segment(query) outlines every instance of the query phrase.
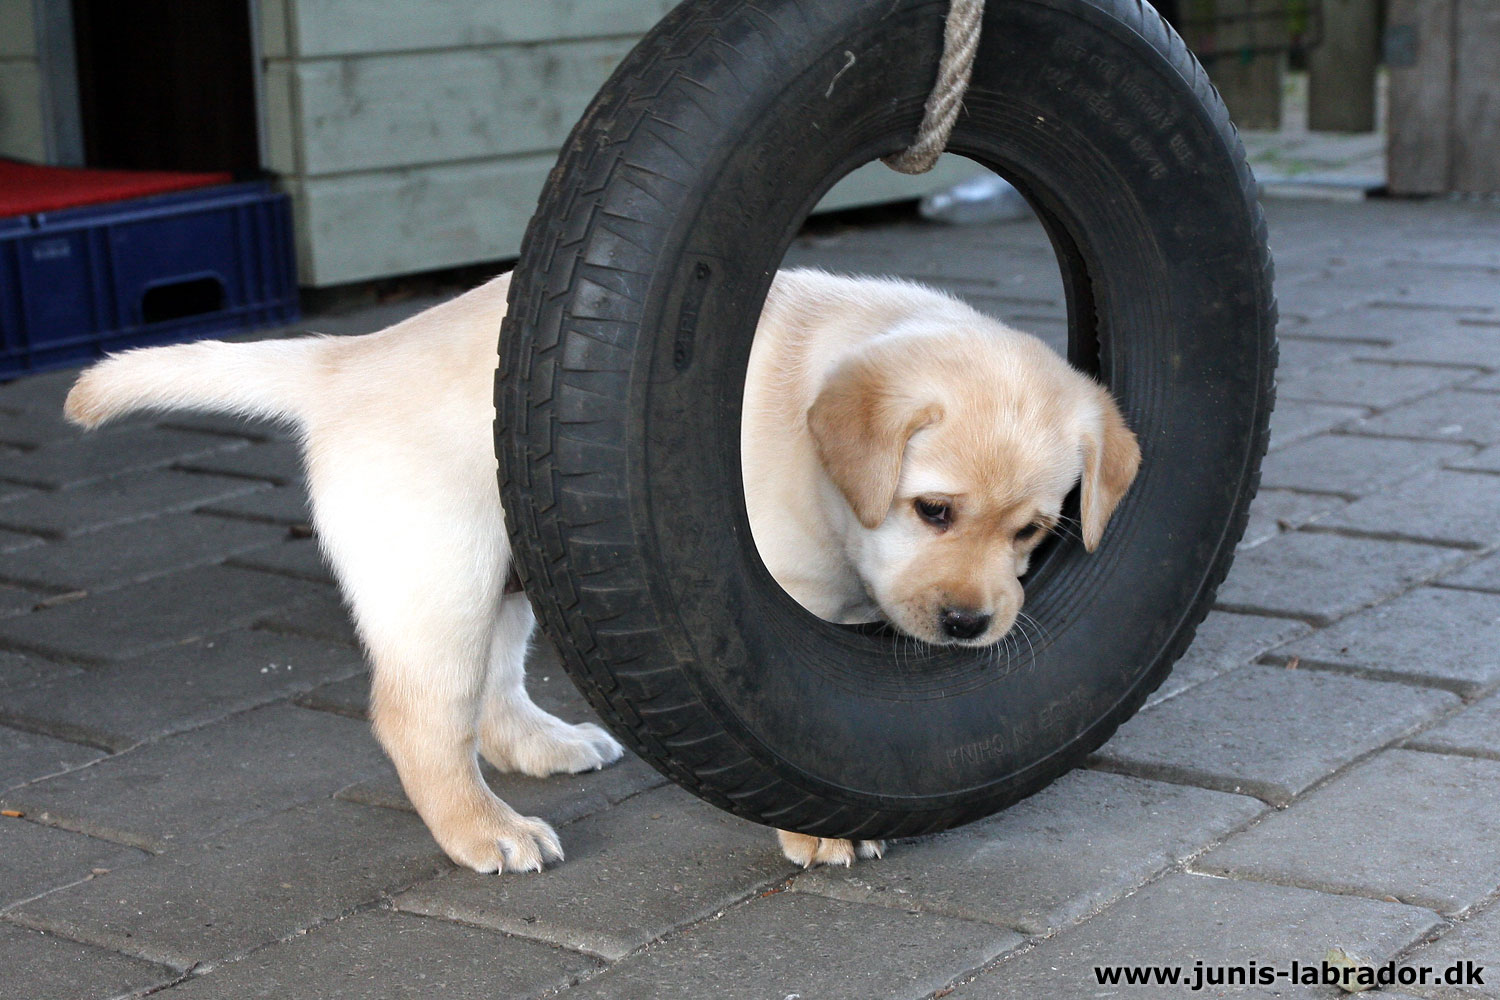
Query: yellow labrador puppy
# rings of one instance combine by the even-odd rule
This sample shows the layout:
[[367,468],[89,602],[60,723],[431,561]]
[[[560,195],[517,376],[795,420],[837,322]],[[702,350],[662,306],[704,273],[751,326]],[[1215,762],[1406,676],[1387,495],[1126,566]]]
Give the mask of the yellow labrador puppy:
[[[479,871],[528,871],[564,856],[555,831],[541,818],[522,816],[492,793],[481,777],[476,753],[498,768],[536,776],[601,768],[621,757],[622,747],[596,724],[568,724],[534,705],[523,686],[523,662],[535,620],[524,596],[504,593],[511,558],[494,476],[492,382],[510,277],[506,276],[373,335],[243,343],[204,342],[126,352],[86,370],[67,398],[67,416],[88,428],[138,408],[210,410],[286,420],[301,434],[315,526],[372,661],[372,720],[413,804],[450,859]],[[838,622],[883,619],[920,640],[977,645],[995,642],[1009,630],[1023,601],[1020,583],[1031,551],[1058,519],[1063,498],[1081,478],[1083,540],[1091,550],[1136,471],[1140,451],[1109,395],[1035,339],[982,316],[955,299],[912,284],[790,270],[776,276],[760,323],[747,376],[742,440],[746,498],[754,538],[774,578],[810,612]],[[843,863],[880,853],[881,845],[782,834],[782,849],[798,864]]]

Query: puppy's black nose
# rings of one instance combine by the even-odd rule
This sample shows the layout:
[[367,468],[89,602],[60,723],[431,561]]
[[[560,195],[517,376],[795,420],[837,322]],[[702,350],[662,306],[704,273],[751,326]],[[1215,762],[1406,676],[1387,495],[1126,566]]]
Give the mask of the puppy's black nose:
[[940,627],[945,634],[955,639],[964,640],[972,639],[982,634],[990,625],[991,615],[972,610],[957,608],[944,608],[939,615]]

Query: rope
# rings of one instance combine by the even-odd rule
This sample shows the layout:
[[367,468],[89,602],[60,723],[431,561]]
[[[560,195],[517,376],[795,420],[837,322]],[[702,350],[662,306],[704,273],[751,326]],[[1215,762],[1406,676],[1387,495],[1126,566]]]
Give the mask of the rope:
[[920,174],[930,170],[944,150],[959,113],[969,81],[981,31],[984,0],[952,0],[945,25],[943,52],[935,84],[927,100],[915,142],[906,150],[881,158],[886,165],[901,173]]

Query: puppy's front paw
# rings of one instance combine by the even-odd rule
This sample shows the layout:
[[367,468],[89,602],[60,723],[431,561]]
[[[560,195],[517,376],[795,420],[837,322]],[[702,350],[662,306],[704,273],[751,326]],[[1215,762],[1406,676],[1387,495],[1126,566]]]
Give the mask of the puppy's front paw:
[[516,719],[494,719],[487,722],[481,736],[481,751],[486,759],[499,769],[539,777],[562,773],[577,773],[600,769],[619,760],[624,748],[605,730],[593,723],[568,724],[539,710],[535,717]]
[[500,808],[483,810],[481,814],[462,822],[450,821],[432,830],[441,846],[455,863],[479,872],[522,872],[541,871],[547,861],[563,861],[564,855],[557,835],[549,824],[540,818],[522,816],[496,800]]
[[845,839],[819,838],[778,829],[777,833],[784,856],[804,868],[810,868],[821,864],[851,866],[856,857],[870,859],[883,857],[886,842],[863,840],[857,842]]

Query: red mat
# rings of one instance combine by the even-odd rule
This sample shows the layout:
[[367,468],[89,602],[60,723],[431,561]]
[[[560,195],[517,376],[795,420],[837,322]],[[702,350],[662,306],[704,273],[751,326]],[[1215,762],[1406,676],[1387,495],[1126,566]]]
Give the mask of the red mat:
[[0,158],[0,217],[30,214],[135,198],[227,183],[233,179],[230,173],[187,173],[85,169],[34,165]]

